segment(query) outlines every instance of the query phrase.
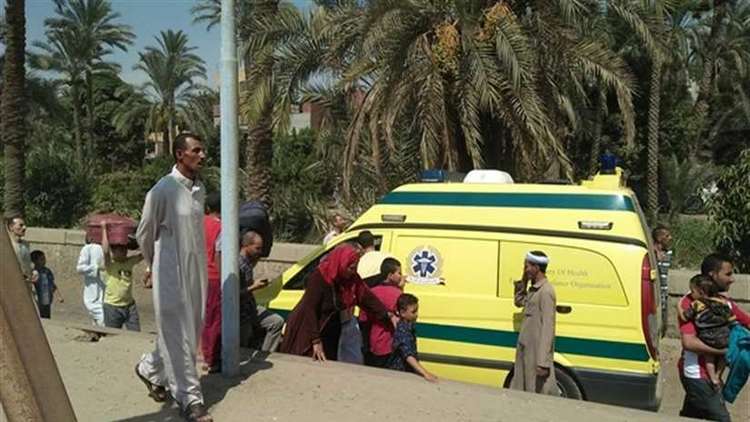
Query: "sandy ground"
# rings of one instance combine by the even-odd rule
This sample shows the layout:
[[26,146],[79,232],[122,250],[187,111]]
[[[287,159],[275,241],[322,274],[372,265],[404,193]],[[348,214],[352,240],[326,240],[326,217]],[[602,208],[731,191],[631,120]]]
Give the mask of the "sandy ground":
[[[659,421],[678,420],[672,416],[491,388],[447,381],[432,385],[413,375],[331,362],[322,364],[303,358],[286,355],[252,356],[245,350],[239,377],[228,379],[216,374],[202,377],[203,389],[216,421],[331,421],[354,420],[380,422],[395,418],[414,422],[441,421],[582,421]],[[133,365],[144,350],[148,350],[153,344],[153,335],[125,333],[104,338],[97,343],[83,342],[80,331],[54,321],[43,324],[79,421],[180,421],[178,413],[172,405],[161,406],[147,398],[144,387],[133,374]]]
[[[80,414],[93,417],[80,419],[100,421],[121,418],[137,421],[162,420],[161,408],[141,394],[142,385],[131,375],[132,368],[122,362],[135,362],[143,352],[151,348],[143,342],[149,342],[152,337],[124,334],[105,339],[100,343],[84,343],[70,340],[81,333],[74,329],[66,333],[51,333],[53,347],[67,381],[78,390],[72,397],[83,393],[81,406],[89,406],[90,399],[103,391],[94,380],[98,377],[106,377],[109,362],[116,362],[122,373],[114,378],[123,382],[108,383],[105,389],[107,400],[96,401],[97,407]],[[270,362],[247,364],[244,370],[248,377],[263,379],[234,390],[218,376],[219,389],[207,397],[213,404],[225,396],[248,395],[261,404],[247,410],[248,415],[256,415],[262,408],[264,417],[257,420],[291,420],[290,415],[296,414],[299,420],[308,420],[305,413],[295,413],[296,406],[287,413],[276,415],[271,410],[287,400],[297,400],[284,387],[290,383],[301,383],[295,391],[307,391],[301,399],[310,400],[310,405],[324,414],[329,414],[328,406],[320,407],[334,399],[324,381],[346,386],[342,397],[350,398],[330,407],[347,410],[340,415],[367,413],[361,410],[363,398],[367,397],[369,391],[394,391],[383,379],[382,371],[368,372],[367,383],[353,382],[348,377],[316,372],[314,380],[306,375],[316,367],[303,366],[295,367],[299,374],[296,380],[293,371],[264,371],[280,359],[284,361],[287,357],[274,357]],[[675,365],[680,351],[678,340],[667,338],[662,343],[662,367],[664,371],[663,398],[660,413],[664,415],[678,415],[684,395]],[[67,302],[53,305],[53,320],[83,324],[87,323],[87,314],[82,306],[80,280],[73,279],[57,281]],[[144,334],[154,333],[151,291],[137,285],[135,292]],[[746,387],[734,405],[728,405],[734,421],[750,421],[750,387]],[[456,391],[450,393],[441,389],[446,396],[432,399],[430,390],[422,390],[422,383],[415,383],[424,395],[413,402],[428,406],[455,396],[458,408],[466,409],[461,403],[468,397]],[[491,412],[503,413],[493,404],[477,403],[479,413],[469,413],[465,420],[502,420],[491,418]],[[82,377],[66,375],[76,365],[89,359],[95,360]],[[466,390],[492,401],[505,391]],[[396,409],[401,412],[401,407],[387,406],[382,410],[372,414],[384,419]],[[461,420],[461,414],[448,418],[436,417],[441,420]],[[446,408],[441,406],[439,413],[432,412],[432,416],[442,416]],[[670,309],[676,309],[677,298],[671,298]],[[404,401],[404,409],[411,411],[413,406]],[[216,410],[218,415],[224,415],[224,410],[219,405]],[[669,336],[676,336],[676,329],[670,328]],[[284,381],[279,382],[270,374],[275,374]],[[133,343],[120,340],[133,337]],[[174,417],[178,416],[176,412],[166,412]],[[150,419],[144,415],[161,415]],[[315,396],[322,400],[316,405]],[[260,393],[254,390],[262,385]],[[488,414],[481,413],[486,406]],[[387,396],[379,400],[386,403]],[[361,385],[368,386],[360,390]]]

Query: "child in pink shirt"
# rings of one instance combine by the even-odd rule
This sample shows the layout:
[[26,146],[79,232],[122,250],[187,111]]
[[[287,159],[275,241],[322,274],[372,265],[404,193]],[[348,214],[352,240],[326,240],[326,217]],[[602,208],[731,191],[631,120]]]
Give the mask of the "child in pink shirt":
[[[371,321],[366,311],[361,310],[359,318],[362,328],[363,336],[367,340],[365,346],[365,365],[385,368],[392,351],[392,340],[394,328],[391,324],[384,324],[379,321]],[[377,297],[390,312],[396,313],[396,303],[399,297],[403,292],[404,281],[402,274],[400,262],[394,258],[385,258],[381,264],[380,273],[381,282],[370,290]]]

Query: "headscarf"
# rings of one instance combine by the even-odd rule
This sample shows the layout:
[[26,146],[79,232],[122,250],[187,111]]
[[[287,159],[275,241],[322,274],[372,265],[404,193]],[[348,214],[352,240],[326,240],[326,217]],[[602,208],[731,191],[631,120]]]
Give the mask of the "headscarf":
[[360,258],[359,250],[350,245],[344,244],[337,247],[319,264],[318,268],[325,282],[338,290],[342,303],[342,309],[347,309],[353,307],[356,303],[356,293],[357,281],[361,280],[355,269],[351,276],[345,279],[343,275],[347,268],[358,263]]
[[549,264],[549,257],[535,253],[536,251],[529,251],[525,257],[526,261],[527,261],[534,264],[541,265]]

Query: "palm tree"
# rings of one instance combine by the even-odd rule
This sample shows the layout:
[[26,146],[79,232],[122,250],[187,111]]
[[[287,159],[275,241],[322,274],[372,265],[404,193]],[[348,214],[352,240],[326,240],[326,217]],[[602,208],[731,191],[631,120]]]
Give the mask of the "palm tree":
[[339,40],[334,48],[357,58],[348,66],[343,82],[363,87],[367,93],[350,129],[344,176],[345,186],[351,176],[359,142],[366,130],[374,147],[383,142],[389,155],[394,149],[393,132],[397,125],[411,128],[413,142],[417,142],[422,166],[464,170],[490,165],[512,169],[520,179],[541,179],[547,167],[557,164],[568,177],[573,175],[567,149],[586,116],[577,112],[601,92],[610,93],[618,102],[623,122],[625,143],[632,144],[634,139],[633,79],[623,60],[597,38],[600,33],[587,30],[586,22],[601,15],[598,9],[579,2],[538,1],[509,3],[488,0],[484,1],[408,2],[380,1],[367,4],[350,2],[333,12],[337,24],[330,29]]
[[168,140],[168,122],[166,118],[167,113],[162,104],[157,102],[143,89],[135,88],[127,84],[124,84],[116,90],[116,96],[120,99],[120,103],[115,108],[112,118],[112,124],[119,134],[123,135],[129,133],[133,127],[142,124],[144,131],[142,135],[145,143],[150,134],[156,133],[161,133],[166,144]]
[[270,209],[272,205],[272,187],[273,135],[287,133],[293,107],[301,102],[303,89],[308,81],[323,68],[329,44],[321,37],[325,22],[323,9],[312,15],[305,16],[294,7],[281,2],[274,14],[260,11],[253,15],[254,35],[243,42],[245,57],[252,58],[252,64],[247,69],[242,105],[243,114],[251,124],[247,148],[248,171],[247,184],[251,196],[263,201]]
[[171,153],[176,130],[178,110],[190,97],[197,87],[196,79],[206,79],[205,61],[192,52],[197,48],[188,45],[189,41],[187,35],[181,31],[166,30],[156,37],[157,47],[149,46],[144,51],[139,53],[139,61],[133,68],[145,72],[149,79],[144,85],[141,93],[132,95],[122,106],[115,123],[115,127],[123,127],[130,119],[147,117],[147,127],[156,131],[166,132],[164,153]]
[[[257,199],[264,203],[269,210],[272,206],[272,187],[271,168],[273,159],[274,107],[274,81],[273,77],[274,63],[272,52],[278,46],[273,44],[273,40],[262,36],[258,33],[268,28],[268,22],[274,21],[279,13],[298,13],[294,6],[279,0],[241,0],[236,2],[237,36],[242,53],[243,70],[247,81],[243,84],[244,102],[250,97],[255,104],[251,112],[245,114],[248,119],[249,127],[246,149],[247,199]],[[205,22],[209,28],[219,23],[221,7],[220,0],[203,0],[192,9],[196,22]],[[254,56],[262,51],[265,57],[261,60]],[[259,82],[254,83],[251,78]]]
[[[705,111],[705,129],[700,138],[702,142],[693,145],[696,152],[700,147],[713,146],[723,140],[717,135],[724,130],[746,130],[750,121],[750,23],[750,4],[746,2],[738,2],[728,8],[721,34],[722,42],[715,45],[711,58],[714,66],[709,91],[712,100],[704,105],[698,104],[704,100],[700,95],[696,107],[703,113],[703,107],[710,105]],[[701,51],[710,47],[710,32],[705,28],[697,27],[695,35],[695,45]],[[705,62],[708,54],[704,52],[696,57]]]
[[657,220],[659,206],[658,200],[659,182],[659,141],[661,86],[663,64],[667,58],[666,47],[669,41],[667,6],[666,1],[621,0],[610,3],[611,9],[633,30],[643,47],[651,63],[649,86],[649,92],[647,156],[647,184],[646,207],[653,222]]
[[4,169],[5,173],[4,196],[4,210],[6,216],[23,214],[24,210],[25,139],[26,135],[25,119],[26,115],[25,76],[25,0],[7,0],[5,10],[6,25],[4,29],[5,55],[3,63],[3,88],[1,100],[2,136],[4,147]]
[[185,104],[179,111],[179,118],[181,125],[190,131],[198,135],[209,145],[216,146],[219,138],[219,127],[214,120],[214,109],[219,103],[219,96],[218,92],[207,88],[190,95]]
[[718,52],[724,41],[727,15],[731,6],[729,1],[720,0],[713,2],[709,25],[697,28],[696,40],[699,44],[696,50],[701,64],[701,71],[698,86],[698,98],[693,108],[693,112],[697,126],[691,145],[691,155],[695,155],[699,149],[710,109],[710,101],[712,97],[712,86],[717,76],[717,68]]
[[[73,122],[77,160],[81,163],[84,156],[91,158],[95,142],[94,135],[95,116],[94,105],[94,78],[105,75],[110,77],[120,69],[118,64],[106,61],[106,57],[112,53],[114,48],[125,51],[135,37],[129,26],[117,23],[120,14],[112,11],[110,3],[106,0],[54,0],[56,17],[46,19],[46,43],[33,43],[42,53],[32,56],[31,66],[45,70],[51,70],[62,74],[69,88],[73,107]],[[85,103],[88,120],[86,130],[87,135],[86,154],[83,153],[83,111]]]

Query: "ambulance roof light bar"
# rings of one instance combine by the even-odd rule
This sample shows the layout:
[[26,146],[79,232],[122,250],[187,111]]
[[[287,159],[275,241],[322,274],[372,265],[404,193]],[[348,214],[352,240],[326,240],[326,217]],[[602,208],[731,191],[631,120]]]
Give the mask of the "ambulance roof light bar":
[[423,183],[462,183],[465,175],[466,174],[457,172],[449,171],[442,169],[428,169],[421,171],[419,177],[419,181]]

